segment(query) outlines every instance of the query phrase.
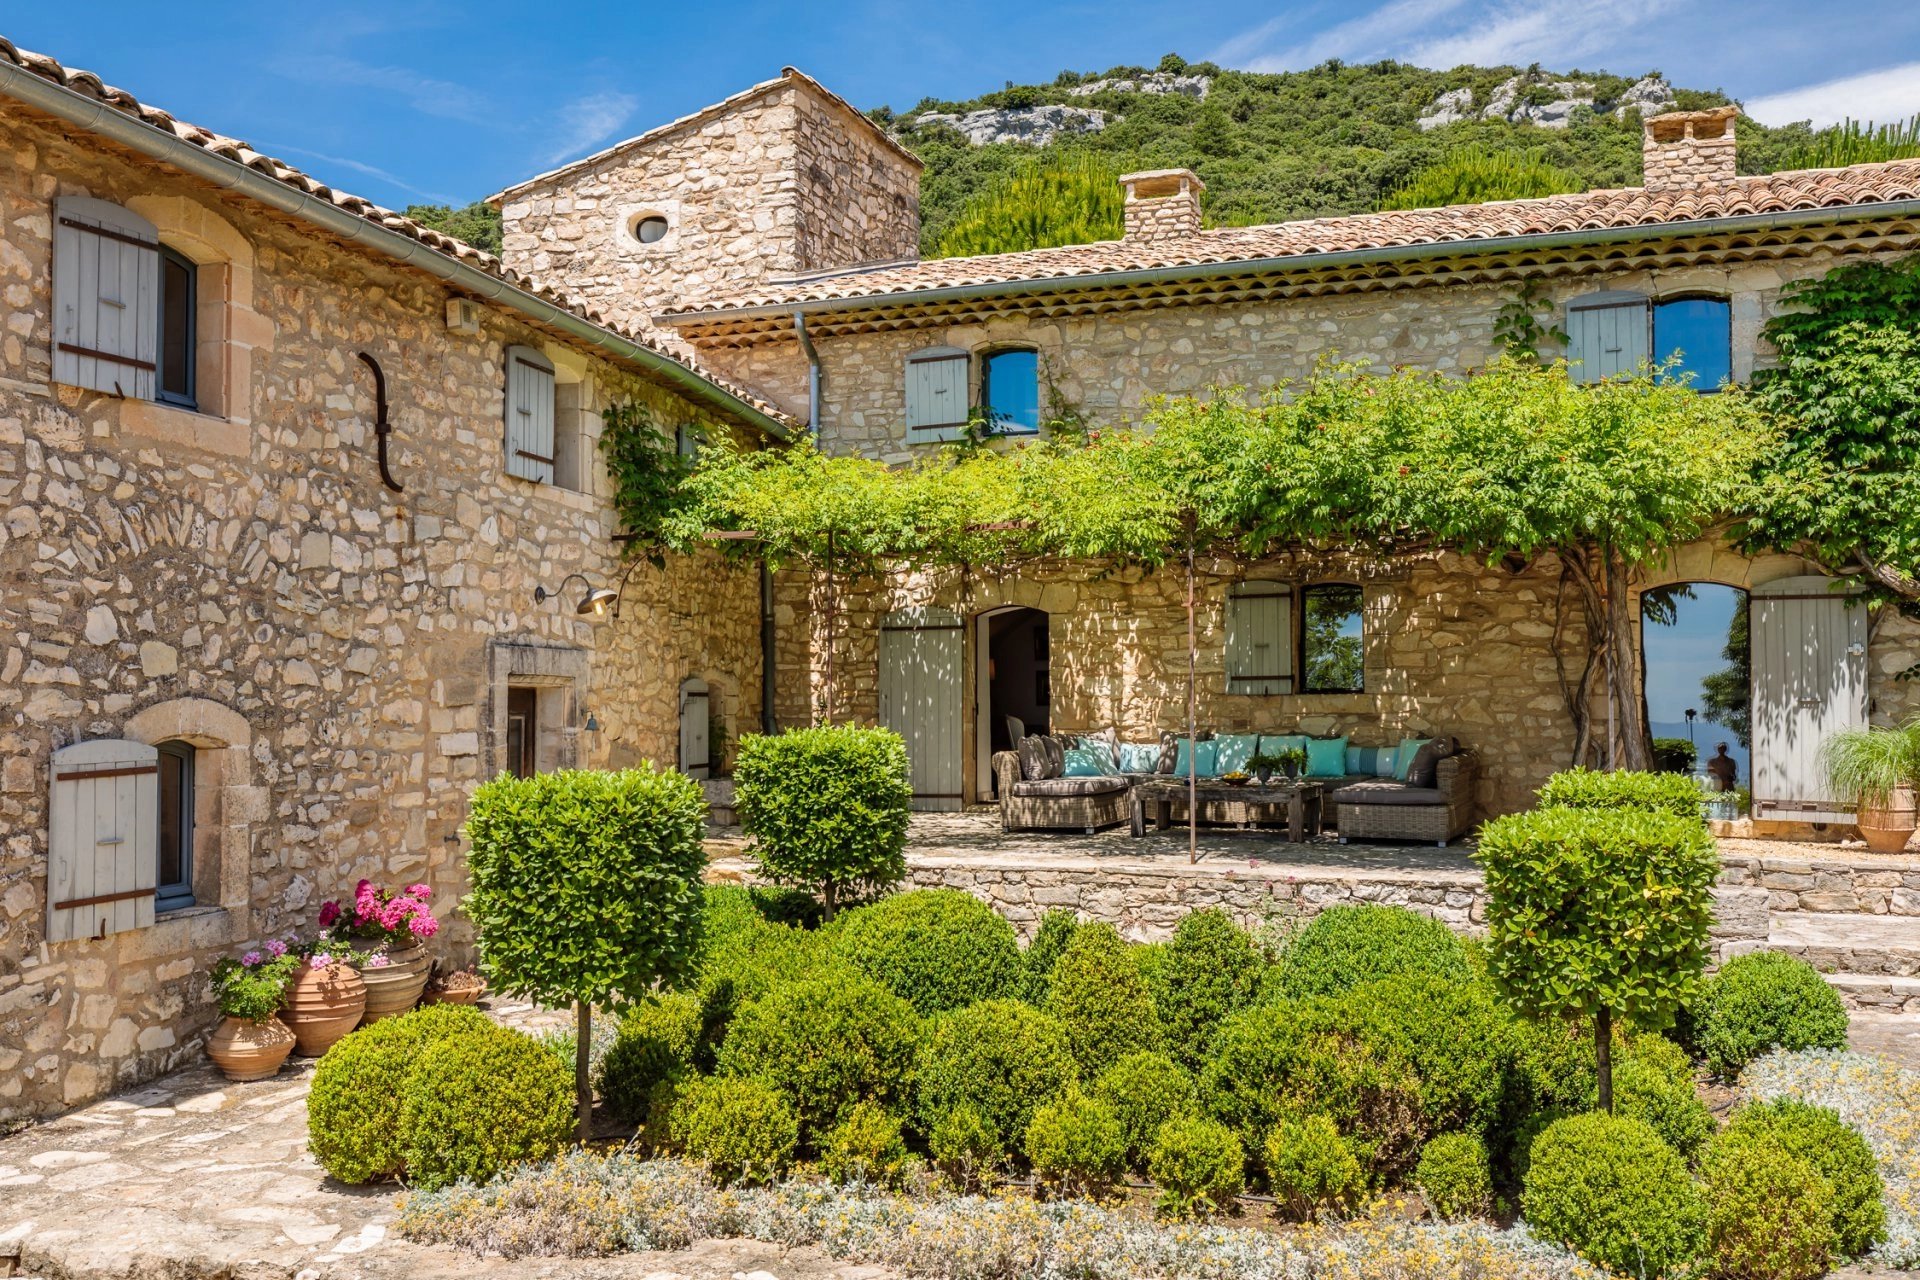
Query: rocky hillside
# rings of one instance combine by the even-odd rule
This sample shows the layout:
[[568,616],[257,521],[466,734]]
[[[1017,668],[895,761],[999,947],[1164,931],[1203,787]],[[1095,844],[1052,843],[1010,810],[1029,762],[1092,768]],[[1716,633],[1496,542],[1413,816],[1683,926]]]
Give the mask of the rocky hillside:
[[[1100,153],[1121,168],[1191,167],[1204,178],[1206,215],[1214,225],[1242,225],[1369,210],[1421,168],[1463,146],[1530,153],[1596,187],[1638,184],[1642,115],[1724,104],[1724,93],[1674,87],[1656,71],[1633,76],[1509,67],[1463,67],[1438,72],[1389,61],[1357,66],[1333,62],[1300,73],[1262,74],[1234,71],[1169,55],[1156,68],[1118,67],[1099,73],[1064,72],[1048,85],[1013,85],[965,102],[924,100],[907,112],[881,107],[871,113],[927,161],[922,190],[923,243],[930,251],[968,198],[1041,149],[1077,149]],[[1742,171],[1769,172],[1810,140],[1805,126],[1769,129],[1743,117],[1739,126]]]

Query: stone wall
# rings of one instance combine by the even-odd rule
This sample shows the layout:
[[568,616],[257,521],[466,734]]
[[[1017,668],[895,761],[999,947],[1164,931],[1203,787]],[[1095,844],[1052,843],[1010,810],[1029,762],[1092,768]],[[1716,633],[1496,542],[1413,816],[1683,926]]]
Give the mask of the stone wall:
[[[668,392],[490,309],[476,338],[447,331],[444,287],[382,260],[358,257],[238,199],[100,151],[23,112],[8,113],[0,176],[0,280],[12,319],[0,341],[0,1119],[49,1113],[167,1069],[193,1055],[214,1021],[204,975],[215,957],[292,930],[311,930],[318,905],[367,878],[432,884],[436,910],[451,913],[466,885],[460,831],[471,787],[503,765],[507,686],[536,688],[543,765],[675,759],[678,682],[697,673],[727,688],[729,713],[753,718],[760,696],[755,579],[706,559],[635,572],[616,620],[576,617],[579,579],[541,606],[532,595],[575,572],[609,586],[621,573],[604,499],[507,477],[500,466],[505,346],[543,346],[583,404],[638,397],[670,428],[697,415]],[[225,358],[235,399],[222,418],[50,385],[51,200],[62,194],[99,196],[140,210],[201,263],[229,300],[204,314],[231,326]],[[152,927],[59,945],[45,943],[49,753],[72,742],[117,737],[190,740],[196,748],[195,907],[162,916]],[[373,454],[371,384],[355,353],[371,352],[386,370],[398,495],[381,487]],[[469,929],[456,917],[436,947],[449,958],[470,951]]]
[[[694,305],[797,272],[912,256],[918,252],[918,166],[840,104],[801,80],[790,79],[705,112],[593,160],[512,189],[502,204],[505,262],[552,281],[623,322]],[[664,217],[669,227],[662,239],[644,244],[631,231],[638,218]]]

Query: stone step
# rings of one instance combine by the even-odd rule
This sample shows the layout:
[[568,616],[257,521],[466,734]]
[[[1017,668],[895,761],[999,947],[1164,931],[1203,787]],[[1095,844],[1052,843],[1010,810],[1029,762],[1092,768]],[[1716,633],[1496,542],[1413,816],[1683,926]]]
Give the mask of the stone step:
[[[1824,973],[1909,978],[1920,977],[1920,921],[1910,917],[1849,913],[1821,913],[1797,912],[1771,914],[1765,948],[1797,955]],[[1742,949],[1760,949],[1757,944]]]
[[1824,974],[1825,979],[1840,995],[1850,1009],[1880,1014],[1897,1014],[1920,1015],[1920,977],[1842,972]]

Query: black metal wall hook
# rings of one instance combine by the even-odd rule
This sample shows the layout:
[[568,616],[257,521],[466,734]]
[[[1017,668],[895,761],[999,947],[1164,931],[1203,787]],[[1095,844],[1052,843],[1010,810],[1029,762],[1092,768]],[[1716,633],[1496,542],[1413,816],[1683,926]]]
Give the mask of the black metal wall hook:
[[362,351],[355,354],[367,365],[374,379],[376,400],[376,412],[375,431],[379,474],[385,487],[396,493],[404,493],[404,487],[393,478],[389,469],[388,450],[388,439],[392,430],[389,420],[384,373],[372,354]]

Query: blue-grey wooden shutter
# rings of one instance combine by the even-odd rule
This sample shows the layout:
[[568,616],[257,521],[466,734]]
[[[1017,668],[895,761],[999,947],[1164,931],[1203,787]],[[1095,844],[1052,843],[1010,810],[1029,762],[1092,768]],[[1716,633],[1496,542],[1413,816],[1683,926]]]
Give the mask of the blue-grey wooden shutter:
[[906,422],[909,442],[952,440],[961,436],[968,417],[969,401],[969,353],[954,347],[934,347],[913,352],[907,357],[905,369],[906,393]]
[[102,738],[74,744],[52,753],[49,811],[48,915],[46,941],[55,942],[86,939],[153,924],[158,866],[158,750],[149,744]]
[[1571,380],[1580,384],[1596,383],[1609,378],[1634,375],[1650,355],[1650,306],[1647,297],[1629,292],[1609,291],[1580,297],[1569,302],[1566,327]]
[[154,398],[159,325],[159,256],[157,231],[150,222],[114,204],[86,197],[61,197],[55,203],[53,378],[56,382],[143,399]]
[[1285,583],[1253,580],[1236,585],[1228,594],[1226,627],[1226,659],[1227,693],[1274,696],[1294,691],[1294,649],[1291,637],[1292,589]]
[[537,351],[522,345],[507,348],[507,386],[505,420],[505,464],[508,474],[549,484],[554,478],[555,378],[553,364]]

